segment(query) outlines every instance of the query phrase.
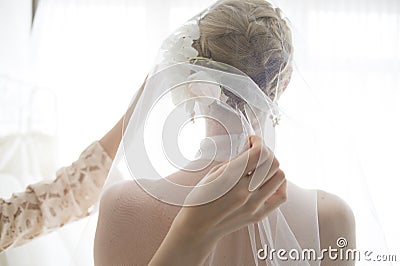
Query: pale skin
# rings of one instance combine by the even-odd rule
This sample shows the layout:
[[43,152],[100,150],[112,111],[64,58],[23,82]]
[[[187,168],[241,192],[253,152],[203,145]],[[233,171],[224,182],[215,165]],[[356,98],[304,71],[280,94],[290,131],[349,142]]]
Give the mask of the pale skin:
[[[173,223],[167,235],[148,265],[181,265],[202,264],[216,243],[224,236],[252,223],[259,221],[286,200],[286,182],[284,174],[279,168],[279,162],[275,159],[269,172],[266,162],[259,164],[258,160],[265,154],[270,153],[263,147],[261,138],[254,136],[249,137],[250,149],[231,161],[229,167],[227,163],[211,168],[211,175],[207,176],[208,182],[217,178],[227,179],[240,172],[237,168],[241,166],[243,162],[247,162],[244,172],[245,173],[233,189],[222,197],[208,204],[194,207],[185,207],[180,210]],[[251,177],[245,174],[257,168],[262,171],[266,178],[265,184],[251,193],[248,189]]]
[[[261,219],[285,202],[287,181],[283,172],[279,167],[279,161],[274,157],[273,166],[268,172],[264,170],[265,180],[262,186],[252,193],[248,192],[248,185],[250,178],[246,175],[242,176],[236,186],[224,196],[213,202],[200,206],[179,208],[175,206],[162,207],[169,221],[156,221],[153,230],[148,232],[142,229],[152,221],[144,220],[140,213],[143,202],[149,209],[158,208],[160,203],[147,195],[133,182],[114,187],[108,190],[102,200],[102,206],[110,205],[100,209],[100,217],[110,215],[119,216],[118,225],[111,222],[98,225],[98,230],[104,227],[121,233],[126,239],[118,239],[121,243],[132,247],[132,252],[124,259],[117,253],[118,247],[114,251],[104,240],[107,236],[96,237],[95,246],[95,261],[97,265],[108,265],[108,263],[130,263],[140,261],[144,261],[150,265],[199,265],[203,263],[217,242],[224,241],[224,237],[235,231],[240,231],[248,225]],[[321,249],[336,248],[336,242],[339,237],[344,237],[348,242],[347,248],[355,250],[355,220],[351,208],[340,198],[327,192],[318,190],[317,195],[319,231]],[[252,147],[244,153],[250,157],[245,173],[258,167],[262,168],[263,164],[256,165],[256,161],[269,153],[262,145],[262,141],[259,137],[253,136],[248,140]],[[114,128],[103,137],[100,142],[112,158],[114,158],[118,144],[122,137],[123,117]],[[226,163],[211,166],[196,175],[183,177],[181,172],[167,178],[184,181],[197,182],[209,172],[209,179],[218,178],[226,167]],[[345,261],[331,260],[326,256],[320,265],[355,265],[354,261]],[[146,233],[158,234],[165,237],[156,241],[146,239]],[[97,254],[101,253],[104,248],[109,249],[108,262],[104,259],[99,259]],[[127,114],[132,112],[143,89],[142,85]],[[244,154],[231,161],[232,164],[238,163],[245,158]],[[141,200],[128,200],[136,196]],[[142,256],[144,260],[137,260],[137,256]],[[135,238],[140,243],[133,243]],[[229,172],[234,175],[235,171]]]
[[126,126],[126,121],[129,121],[129,118],[134,110],[139,99],[142,93],[146,79],[136,94],[134,99],[130,105],[127,111],[121,118],[114,126],[111,130],[104,135],[99,141],[102,146],[110,157],[114,159],[118,148],[118,144],[119,144],[122,138],[123,132]]

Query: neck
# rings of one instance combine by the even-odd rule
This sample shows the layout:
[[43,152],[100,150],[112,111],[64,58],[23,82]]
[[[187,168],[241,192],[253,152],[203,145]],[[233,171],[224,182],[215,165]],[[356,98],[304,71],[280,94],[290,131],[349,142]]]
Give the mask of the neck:
[[215,104],[211,104],[206,113],[208,118],[206,120],[206,136],[209,137],[221,135],[241,134],[243,131],[242,123],[239,116],[233,112],[225,109]]

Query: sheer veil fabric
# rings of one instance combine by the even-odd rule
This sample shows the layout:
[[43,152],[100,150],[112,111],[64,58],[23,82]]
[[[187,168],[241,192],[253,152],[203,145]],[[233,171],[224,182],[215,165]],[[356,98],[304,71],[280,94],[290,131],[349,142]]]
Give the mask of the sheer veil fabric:
[[[275,66],[269,69],[267,75],[277,83],[269,96],[246,74],[230,65],[199,56],[193,44],[200,38],[199,22],[214,5],[186,23],[168,38],[161,47],[157,62],[147,78],[143,92],[131,117],[125,121],[126,129],[107,182],[106,188],[122,179],[132,179],[150,196],[158,200],[160,204],[180,206],[193,206],[207,203],[221,197],[233,187],[242,173],[238,173],[238,178],[232,178],[232,183],[223,185],[195,183],[169,178],[174,172],[181,171],[192,173],[199,172],[216,163],[226,161],[236,156],[246,148],[247,136],[256,134],[262,137],[266,146],[273,152],[275,148],[275,127],[279,119],[279,113],[276,101],[282,89],[279,83],[288,67],[289,53],[282,44],[281,55],[283,59],[275,60]],[[280,259],[270,251],[282,249],[299,253],[306,248],[315,250],[318,257],[319,244],[316,191],[303,190],[289,181],[288,190],[288,201],[263,220],[240,230],[221,239],[207,259],[206,265],[293,265],[293,261]],[[210,191],[205,197],[194,201],[188,200],[188,196],[193,187]],[[206,128],[212,128],[215,123],[224,131],[206,134]],[[251,180],[249,191],[256,189],[264,180]],[[296,262],[297,265],[318,265],[317,261],[305,260]],[[215,5],[223,5],[225,1],[219,1]],[[232,10],[232,17],[237,11]],[[193,161],[197,162],[193,168]]]
[[[200,56],[194,47],[200,36],[198,25],[213,7],[213,5],[190,20],[177,30],[162,44],[158,59],[151,70],[134,112],[126,116],[124,134],[104,188],[103,192],[122,184],[123,190],[128,192],[125,202],[146,198],[142,202],[143,220],[137,229],[149,233],[142,239],[132,239],[132,246],[116,248],[128,253],[138,252],[142,257],[129,261],[130,265],[147,264],[153,253],[148,251],[146,245],[153,242],[151,250],[155,251],[166,233],[180,206],[205,204],[223,195],[235,184],[236,180],[199,201],[189,203],[186,198],[192,189],[200,187],[202,178],[212,166],[235,156],[246,148],[246,137],[251,134],[262,136],[266,146],[277,155],[288,180],[287,201],[263,220],[228,235],[221,239],[207,258],[205,265],[319,265],[320,245],[316,187],[329,188],[329,184],[343,184],[342,190],[327,190],[338,194],[348,202],[355,214],[357,227],[357,245],[361,252],[368,248],[385,249],[384,237],[368,194],[365,181],[352,179],[345,173],[340,172],[340,163],[353,163],[356,169],[350,146],[341,133],[330,127],[322,108],[315,103],[315,97],[298,69],[294,69],[290,80],[295,87],[287,93],[308,95],[309,103],[297,103],[304,112],[286,106],[278,108],[277,101],[287,80],[283,78],[287,69],[278,58],[267,76],[275,81],[275,91],[264,92],[248,75],[229,65]],[[99,218],[93,215],[83,235],[71,265],[88,265],[87,256],[92,253],[96,224]],[[310,150],[307,143],[320,141],[318,135],[329,129],[336,138],[329,140],[329,147],[316,145],[320,150]],[[206,133],[216,123],[225,129],[214,134]],[[278,258],[277,252],[281,249],[285,250],[287,260]],[[254,180],[249,190],[256,188],[261,180]],[[329,172],[335,173],[335,178],[327,181],[326,177]],[[282,59],[289,55],[282,45]],[[160,232],[155,223],[164,225],[164,231]],[[133,184],[136,190],[130,192],[127,184]],[[234,16],[239,11],[227,6]],[[274,127],[282,116],[279,127]],[[181,173],[181,177],[176,179],[176,173]],[[211,184],[202,188],[214,188]],[[220,0],[215,6],[225,2]],[[305,249],[308,253],[302,258]],[[115,240],[119,237],[111,235]],[[276,138],[275,129],[279,134]]]
[[[275,128],[280,118],[280,110],[277,105],[277,101],[289,81],[291,54],[283,43],[272,65],[264,72],[268,82],[274,85],[270,91],[263,91],[257,84],[254,78],[232,66],[200,55],[195,48],[200,38],[199,22],[216,6],[222,6],[228,10],[233,18],[237,15],[227,1],[219,1],[214,5],[200,13],[177,30],[162,44],[158,58],[145,83],[143,92],[132,114],[125,119],[125,130],[103,191],[127,179],[134,183],[149,198],[164,209],[205,204],[225,195],[236,183],[243,173],[239,173],[237,178],[233,177],[231,183],[222,185],[217,182],[203,184],[197,173],[201,173],[220,162],[226,161],[236,156],[247,148],[247,136],[258,135],[262,137],[265,145],[271,152],[275,152]],[[216,245],[206,261],[205,265],[319,265],[320,247],[317,202],[317,190],[301,188],[293,183],[288,176],[287,201],[269,215],[257,223],[250,225],[224,237]],[[93,217],[81,241],[93,242],[95,225],[98,217]],[[188,197],[194,188],[208,191],[202,199]],[[84,254],[91,251],[80,247],[72,263],[79,264]],[[251,179],[249,191],[256,189],[264,180]],[[195,176],[193,180],[174,178],[177,172]],[[131,262],[134,266],[152,258],[148,257]],[[278,250],[286,250],[286,255],[278,257]],[[167,219],[160,212],[158,220]],[[304,250],[308,250],[311,255],[304,257]],[[148,239],[161,237],[149,235]],[[226,32],[231,29],[226,24]],[[151,227],[151,222],[143,226]],[[298,160],[306,161],[305,157]]]

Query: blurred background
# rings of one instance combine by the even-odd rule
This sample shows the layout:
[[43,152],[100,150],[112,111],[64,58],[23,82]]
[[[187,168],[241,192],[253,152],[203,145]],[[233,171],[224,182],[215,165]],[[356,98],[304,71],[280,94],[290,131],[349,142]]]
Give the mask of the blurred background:
[[[0,196],[7,199],[14,192],[25,190],[26,185],[42,180],[54,178],[57,169],[76,160],[80,152],[93,141],[102,137],[121,117],[152,66],[162,41],[181,24],[215,1],[208,0],[0,0]],[[296,70],[287,91],[281,98],[280,105],[283,115],[281,125],[277,130],[277,154],[288,179],[307,187],[324,189],[339,195],[349,202],[356,214],[358,230],[364,230],[357,244],[363,245],[363,237],[368,228],[376,228],[377,246],[389,253],[399,253],[400,237],[398,205],[400,201],[400,172],[398,168],[400,145],[400,2],[396,0],[273,0],[274,4],[281,8],[290,21],[293,31]],[[70,224],[59,231],[40,238],[27,245],[0,254],[0,265],[56,265],[68,265],[74,253],[81,234],[85,229],[85,221]]]

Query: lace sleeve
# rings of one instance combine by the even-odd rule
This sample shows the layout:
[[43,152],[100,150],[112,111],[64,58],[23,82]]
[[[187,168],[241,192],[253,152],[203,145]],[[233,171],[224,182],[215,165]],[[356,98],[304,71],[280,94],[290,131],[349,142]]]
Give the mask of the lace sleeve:
[[73,163],[68,167],[61,168],[57,172],[55,180],[47,181],[29,185],[24,192],[13,194],[11,198],[7,200],[0,199],[0,252],[10,247],[20,245],[39,235],[70,222],[86,216],[90,213],[89,209],[97,200],[111,165],[112,161],[99,142],[95,142],[83,151],[78,160]]

